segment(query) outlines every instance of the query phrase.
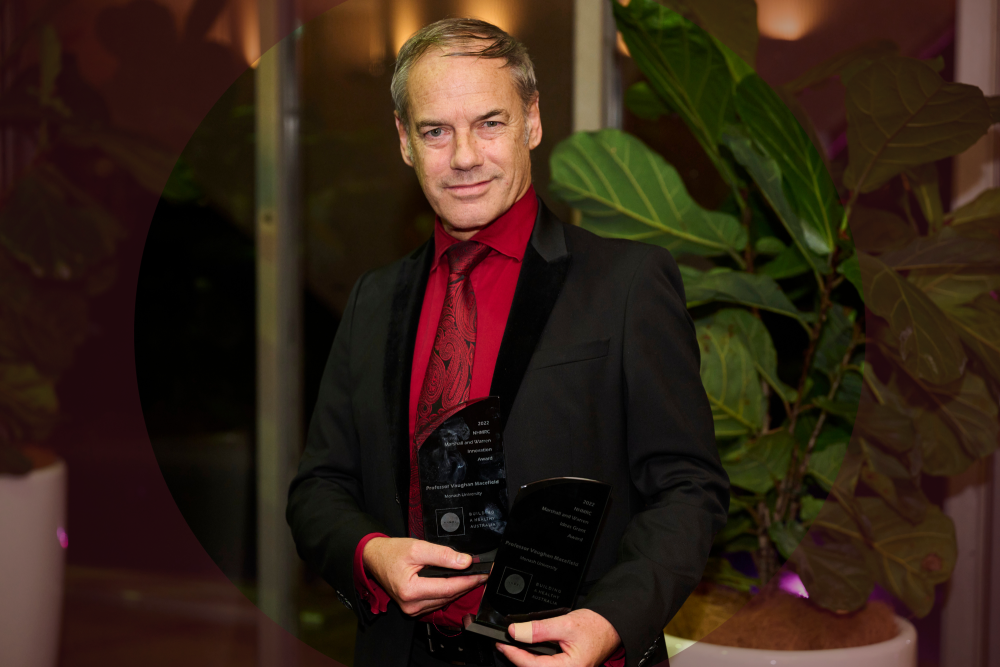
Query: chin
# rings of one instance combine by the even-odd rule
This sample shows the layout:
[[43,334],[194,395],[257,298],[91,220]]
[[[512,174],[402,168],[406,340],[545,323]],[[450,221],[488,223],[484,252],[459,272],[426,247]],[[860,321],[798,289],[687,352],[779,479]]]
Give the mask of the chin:
[[502,215],[504,211],[494,206],[464,206],[459,205],[453,207],[445,212],[445,218],[449,220],[456,229],[466,231],[477,229],[493,221]]

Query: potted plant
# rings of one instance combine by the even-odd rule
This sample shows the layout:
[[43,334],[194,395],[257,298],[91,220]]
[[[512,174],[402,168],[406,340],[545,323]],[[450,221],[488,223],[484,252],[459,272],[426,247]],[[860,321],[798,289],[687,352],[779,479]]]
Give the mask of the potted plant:
[[[630,55],[646,79],[626,91],[625,103],[638,117],[679,117],[729,189],[729,197],[714,211],[693,201],[676,168],[638,139],[616,129],[575,134],[557,147],[552,156],[553,190],[582,213],[582,225],[602,235],[635,239],[668,247],[678,261],[701,348],[703,381],[711,404],[719,450],[733,486],[729,522],[717,538],[702,589],[694,594],[673,624],[699,641],[762,590],[742,614],[754,614],[753,635],[737,641],[765,648],[817,648],[821,640],[800,635],[801,645],[762,631],[765,615],[821,614],[820,625],[852,646],[885,639],[915,665],[912,625],[891,616],[882,638],[870,636],[885,611],[867,603],[876,583],[920,617],[932,610],[935,585],[948,580],[956,558],[952,521],[921,491],[923,475],[954,475],[997,448],[1000,353],[997,254],[1000,249],[1000,191],[991,190],[961,209],[944,213],[934,162],[961,152],[977,141],[997,118],[998,103],[973,86],[945,82],[937,72],[941,64],[901,57],[884,42],[833,57],[776,93],[733,49],[751,58],[757,34],[742,38],[731,22],[713,35],[701,27],[727,23],[691,1],[633,0],[625,6],[613,1],[614,16]],[[846,87],[848,163],[830,169],[800,119],[794,94],[833,77]],[[783,568],[798,575],[809,600],[783,596],[774,577]],[[692,664],[710,664],[708,654],[729,656],[727,664],[749,664],[736,649],[707,647]],[[720,14],[740,18],[748,2],[733,2]]]
[[88,302],[111,285],[115,276],[114,253],[123,230],[113,211],[89,192],[141,187],[157,192],[171,165],[163,153],[110,129],[100,96],[82,80],[72,57],[63,54],[58,37],[44,11],[33,31],[4,55],[7,72],[0,95],[0,130],[8,134],[4,149],[12,151],[12,136],[21,150],[15,155],[4,155],[4,165],[14,165],[15,173],[5,173],[0,194],[0,592],[0,665],[54,666],[57,658],[66,534],[66,464],[54,454],[35,445],[43,443],[59,419],[56,381],[70,366],[90,327]]

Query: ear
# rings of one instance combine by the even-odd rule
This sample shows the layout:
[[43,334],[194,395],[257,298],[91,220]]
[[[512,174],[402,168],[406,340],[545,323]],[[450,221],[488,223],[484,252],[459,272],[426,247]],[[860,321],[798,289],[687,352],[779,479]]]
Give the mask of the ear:
[[535,148],[540,144],[543,135],[539,105],[539,96],[536,91],[534,98],[529,104],[526,111],[526,121],[530,129],[528,145],[530,151]]
[[408,166],[413,167],[413,162],[411,158],[411,152],[409,144],[409,137],[407,128],[400,118],[398,112],[394,112],[394,118],[399,138],[401,154],[403,160]]

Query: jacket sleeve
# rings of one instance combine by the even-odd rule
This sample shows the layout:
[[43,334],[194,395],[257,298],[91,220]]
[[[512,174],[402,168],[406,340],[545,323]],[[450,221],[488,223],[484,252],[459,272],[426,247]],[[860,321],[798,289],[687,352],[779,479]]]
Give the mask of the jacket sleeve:
[[714,537],[726,522],[729,499],[729,481],[717,454],[711,410],[700,377],[700,356],[694,325],[685,305],[684,288],[675,262],[667,250],[651,246],[636,270],[627,298],[623,336],[623,366],[630,479],[641,496],[645,506],[632,517],[622,537],[617,564],[591,588],[582,606],[603,615],[616,628],[626,649],[626,667],[648,666],[664,660],[662,630],[685,601],[702,576]]
[[356,547],[365,536],[372,533],[388,533],[384,526],[364,510],[364,498],[361,473],[360,444],[353,417],[350,362],[355,310],[365,277],[361,277],[352,290],[340,324],[322,377],[317,400],[297,474],[290,485],[286,515],[299,556],[334,588],[342,602],[356,613],[361,624],[368,625],[378,618],[360,599],[353,579],[353,563]]

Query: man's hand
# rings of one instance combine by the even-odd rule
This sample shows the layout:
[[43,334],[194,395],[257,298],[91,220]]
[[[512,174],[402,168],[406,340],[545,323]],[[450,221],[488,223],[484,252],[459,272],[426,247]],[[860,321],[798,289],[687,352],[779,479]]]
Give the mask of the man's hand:
[[588,609],[579,609],[565,615],[539,621],[511,624],[507,632],[517,641],[525,643],[558,642],[563,652],[552,656],[537,655],[510,645],[498,643],[497,648],[513,663],[519,667],[594,667],[604,664],[620,644],[619,635],[612,625],[600,615]]
[[455,551],[447,547],[409,538],[375,538],[366,543],[362,556],[365,567],[407,616],[418,617],[443,607],[486,581],[488,575],[473,575],[445,578],[421,578],[416,574],[426,565],[462,569],[469,567],[473,561],[470,555]]

